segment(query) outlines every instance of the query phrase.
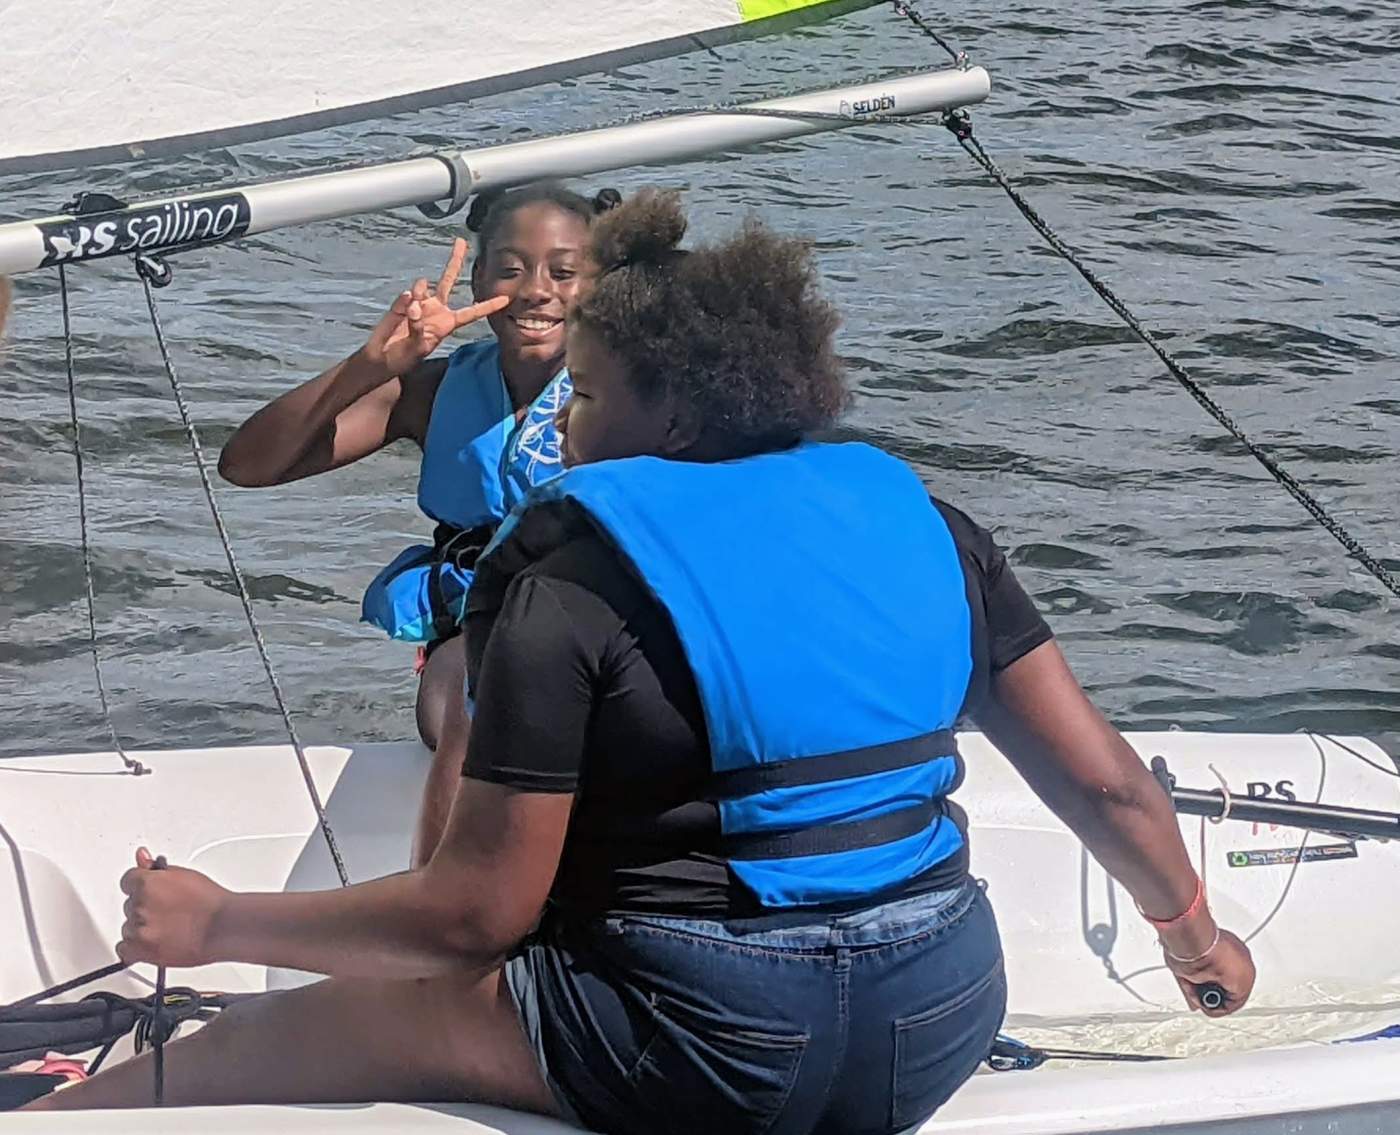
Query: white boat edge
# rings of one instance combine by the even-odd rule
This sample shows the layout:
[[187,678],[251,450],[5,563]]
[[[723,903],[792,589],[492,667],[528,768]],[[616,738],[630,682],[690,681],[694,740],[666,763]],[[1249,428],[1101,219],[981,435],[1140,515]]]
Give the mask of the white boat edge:
[[[123,776],[114,753],[0,758],[0,912],[7,903],[5,861],[63,863],[59,906],[80,913],[95,933],[86,956],[53,954],[47,961],[54,981],[111,960],[106,934],[121,921],[116,879],[137,840],[224,873],[256,867],[295,887],[331,885],[334,880],[290,746],[270,746],[133,753],[154,771],[146,777]],[[1028,1072],[980,1073],[922,1129],[920,1135],[1165,1135],[1169,1133],[1381,1135],[1400,1131],[1400,1040],[1339,1044],[1312,1040],[1289,1047],[1215,1054],[1156,1064],[1077,1064]],[[556,1135],[572,1129],[551,1120],[470,1105],[285,1106],[0,1116],[0,1132],[37,1130],[86,1132],[237,1131],[438,1131],[524,1135]],[[429,755],[415,743],[308,747],[308,758],[355,879],[401,869],[407,858],[411,818]],[[1165,732],[1128,735],[1145,760],[1161,751],[1193,783],[1209,787],[1201,771],[1211,762],[1241,761],[1234,783],[1254,775],[1249,760],[1265,761],[1273,776],[1297,776],[1300,798],[1311,798],[1305,770],[1317,770],[1318,754],[1343,745],[1378,763],[1390,761],[1382,749],[1359,738]],[[968,733],[960,740],[969,762],[969,786],[959,795],[973,816],[975,857],[978,826],[1031,832],[1035,840],[1068,838],[1053,817],[1024,792],[984,738]],[[1400,799],[1400,784],[1336,750],[1338,761],[1322,767],[1329,801],[1393,808]],[[1379,879],[1400,899],[1397,845],[1367,844],[1362,863],[1370,862],[1369,888]],[[248,978],[229,967],[213,967],[196,983],[205,988],[250,988]],[[0,999],[33,991],[33,977],[18,975],[0,956]],[[1010,924],[1018,897],[1004,872],[993,871],[993,898]],[[1335,863],[1304,877],[1299,887],[1335,887]],[[1389,1023],[1400,1022],[1400,1000],[1387,995],[1381,1008]],[[53,803],[60,787],[65,830],[53,830]],[[1241,886],[1268,873],[1240,872],[1230,882]],[[1391,917],[1400,916],[1400,903],[1376,896]],[[173,807],[170,800],[213,802],[217,807]],[[1048,866],[1028,884],[1043,888],[1052,874]],[[1150,942],[1135,924],[1123,924],[1125,942],[1135,934]],[[1382,966],[1384,992],[1398,988]],[[80,849],[74,833],[86,831],[93,837]],[[235,821],[240,796],[249,809]]]
[[[1400,1130],[1400,1043],[1399,1039],[1180,1060],[1171,1064],[1095,1066],[1045,1073],[988,1073],[976,1075],[943,1110],[917,1130],[918,1135],[1252,1135],[1391,1135]],[[465,1135],[568,1135],[578,1130],[552,1119],[468,1104],[379,1104],[246,1106],[0,1116],[0,1131],[122,1135],[285,1133],[292,1135],[340,1135],[352,1132],[393,1132],[413,1135],[452,1131]],[[1143,1100],[1154,1101],[1147,1115]]]

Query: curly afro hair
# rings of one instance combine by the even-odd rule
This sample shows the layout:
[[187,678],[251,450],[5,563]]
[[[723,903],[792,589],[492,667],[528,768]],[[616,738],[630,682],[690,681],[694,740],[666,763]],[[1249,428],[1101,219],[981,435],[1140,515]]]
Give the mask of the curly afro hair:
[[634,384],[648,397],[669,395],[694,407],[708,436],[734,455],[788,447],[807,435],[830,426],[847,405],[848,396],[843,369],[834,351],[833,336],[840,320],[833,306],[822,297],[808,243],[779,236],[752,218],[730,238],[688,251],[677,248],[688,226],[677,192],[645,189],[594,222],[589,249],[598,274],[593,288],[580,300],[573,317],[594,331],[623,361]]

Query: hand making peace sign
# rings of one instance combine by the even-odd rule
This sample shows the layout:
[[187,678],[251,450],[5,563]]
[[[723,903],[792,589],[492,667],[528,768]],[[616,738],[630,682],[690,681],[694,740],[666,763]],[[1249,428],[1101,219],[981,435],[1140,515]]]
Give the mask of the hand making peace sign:
[[370,359],[384,366],[388,375],[403,375],[434,352],[443,341],[455,331],[505,308],[511,302],[508,296],[497,296],[455,311],[449,304],[451,294],[465,263],[468,252],[468,241],[459,237],[454,242],[451,255],[435,289],[430,290],[426,278],[420,278],[410,290],[402,293],[370,334],[364,350]]

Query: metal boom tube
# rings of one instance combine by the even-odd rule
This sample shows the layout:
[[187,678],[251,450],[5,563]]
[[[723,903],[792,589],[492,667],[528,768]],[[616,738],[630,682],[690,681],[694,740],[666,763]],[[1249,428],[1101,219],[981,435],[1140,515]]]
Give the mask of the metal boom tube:
[[[0,225],[0,275],[107,257],[208,246],[283,227],[430,202],[549,177],[574,177],[637,165],[675,161],[862,124],[870,115],[905,116],[932,113],[982,101],[990,93],[990,78],[983,68],[944,70],[746,104],[739,113],[697,112],[563,135],[260,184],[207,191],[94,212]],[[806,121],[754,113],[763,110],[836,116]]]
[[1345,806],[1257,798],[1232,794],[1228,798],[1221,790],[1199,790],[1178,787],[1163,758],[1157,755],[1150,762],[1151,771],[1169,797],[1176,811],[1182,814],[1276,825],[1328,833],[1354,839],[1374,838],[1387,839],[1400,838],[1400,814]]
[[[1367,809],[1300,802],[1252,799],[1248,797],[1231,796],[1227,817],[1232,820],[1262,823],[1318,831],[1353,838],[1400,839],[1400,815]],[[1218,790],[1197,790],[1172,787],[1171,798],[1176,811],[1182,814],[1217,818],[1226,815],[1226,797]]]

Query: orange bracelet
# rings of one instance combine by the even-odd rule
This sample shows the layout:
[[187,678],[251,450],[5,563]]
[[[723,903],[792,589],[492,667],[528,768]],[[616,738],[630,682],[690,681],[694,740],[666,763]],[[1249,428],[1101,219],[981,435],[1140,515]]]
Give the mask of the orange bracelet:
[[1203,880],[1198,876],[1195,896],[1190,904],[1183,912],[1172,918],[1165,920],[1154,919],[1143,911],[1140,905],[1137,906],[1138,911],[1147,922],[1160,931],[1168,929],[1190,918],[1199,912],[1204,907],[1206,898]]

